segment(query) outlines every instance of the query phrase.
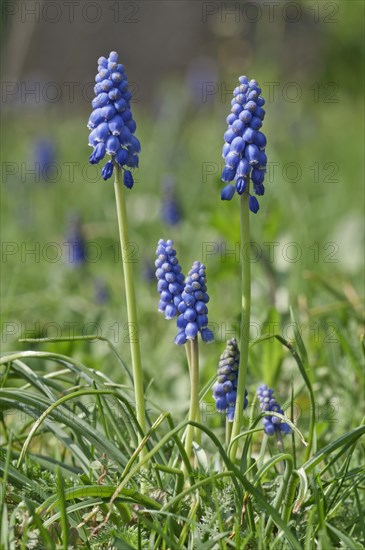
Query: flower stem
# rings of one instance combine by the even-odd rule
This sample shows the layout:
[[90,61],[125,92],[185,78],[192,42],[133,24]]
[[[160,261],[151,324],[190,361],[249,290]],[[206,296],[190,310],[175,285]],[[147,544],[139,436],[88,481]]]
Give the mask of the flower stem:
[[[198,416],[199,400],[199,357],[198,338],[196,337],[191,341],[190,370],[190,398],[189,421],[196,421]],[[185,450],[189,458],[192,450],[192,444],[194,432],[194,426],[188,424],[187,429],[185,443]]]
[[[249,256],[250,242],[250,224],[248,203],[249,195],[249,178],[247,178],[246,192],[241,195],[240,209],[241,225],[241,249],[242,305],[240,335],[240,358],[237,387],[237,395],[234,420],[231,437],[231,441],[240,433],[243,417],[244,402],[247,373],[249,342],[250,311],[251,305],[251,268]],[[230,458],[234,462],[236,459],[238,440],[232,444]]]
[[[139,328],[138,324],[135,294],[133,267],[132,263],[128,257],[128,248],[129,244],[125,198],[123,185],[121,181],[121,170],[116,164],[115,169],[115,180],[114,184],[118,219],[119,233],[123,264],[126,298],[130,345],[132,362],[137,420],[143,432],[146,433],[146,424],[143,379],[139,341]],[[147,451],[145,446],[141,452],[141,458]],[[144,438],[139,433],[138,437],[139,443]]]

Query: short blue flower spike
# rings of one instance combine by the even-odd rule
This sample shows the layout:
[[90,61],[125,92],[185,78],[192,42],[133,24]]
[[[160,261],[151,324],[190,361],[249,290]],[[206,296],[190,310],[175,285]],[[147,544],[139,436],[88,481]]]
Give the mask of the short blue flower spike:
[[106,163],[102,170],[102,176],[105,181],[112,176],[114,165],[116,164],[125,170],[123,180],[125,186],[130,189],[133,187],[133,176],[127,168],[138,168],[139,159],[138,155],[141,149],[139,140],[133,135],[136,129],[136,124],[132,117],[130,102],[132,96],[128,89],[128,82],[125,72],[124,66],[118,63],[118,56],[117,52],[111,52],[108,59],[103,57],[98,58],[98,72],[95,78],[96,83],[94,90],[96,96],[92,102],[93,109],[87,125],[91,131],[89,137],[89,145],[94,149],[89,159],[90,163],[97,164],[107,154],[111,156],[111,160]]
[[189,340],[196,338],[199,332],[203,341],[208,343],[214,340],[213,334],[208,327],[208,311],[207,304],[209,300],[206,283],[206,270],[205,265],[195,261],[185,281],[185,285],[181,295],[181,300],[177,307],[180,314],[177,319],[177,327],[179,331],[175,339],[176,345],[183,345]]
[[[254,193],[259,196],[264,194],[265,189],[263,183],[266,170],[267,158],[265,153],[266,137],[260,130],[265,114],[263,107],[265,102],[261,95],[261,91],[256,80],[249,80],[242,75],[239,79],[239,85],[234,89],[231,112],[227,118],[228,129],[224,135],[225,143],[222,150],[222,154],[225,164],[222,174],[222,181],[226,183],[235,182],[224,187],[221,193],[221,200],[231,200],[236,191],[240,195],[246,191],[248,177],[252,181]],[[249,197],[249,209],[256,214],[260,208],[256,197]]]
[[[282,414],[284,414],[283,410],[280,407],[276,400],[273,396],[275,390],[268,388],[267,384],[262,384],[257,390],[257,396],[259,400],[261,410],[265,412],[276,412]],[[265,434],[270,436],[276,434],[290,434],[292,431],[288,424],[284,422],[279,418],[275,416],[265,416],[262,420],[263,425]]]
[[157,258],[155,262],[156,270],[156,277],[158,281],[157,289],[160,295],[159,307],[159,311],[165,313],[165,318],[170,320],[178,315],[178,306],[182,300],[181,295],[184,289],[184,282],[185,276],[181,271],[181,267],[178,261],[172,240],[165,241],[160,238],[156,252]]
[[[220,357],[217,380],[213,386],[212,390],[214,399],[216,404],[216,408],[218,412],[226,412],[227,419],[230,423],[234,421],[234,417],[237,392],[237,386],[240,354],[236,339],[232,339],[227,342],[225,350]],[[248,404],[247,395],[247,390],[245,390],[244,408],[246,408]]]

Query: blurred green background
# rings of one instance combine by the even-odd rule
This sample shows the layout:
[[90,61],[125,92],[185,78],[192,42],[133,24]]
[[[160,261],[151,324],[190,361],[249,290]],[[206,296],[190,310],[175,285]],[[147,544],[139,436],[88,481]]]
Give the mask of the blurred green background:
[[[343,340],[356,343],[362,330],[364,209],[363,28],[364,3],[358,0],[337,2],[309,1],[285,2],[75,2],[73,16],[63,4],[39,2],[39,18],[26,12],[33,2],[6,2],[3,15],[2,154],[1,218],[2,238],[1,317],[3,350],[24,349],[18,338],[96,333],[112,340],[129,363],[128,334],[113,185],[100,179],[100,168],[88,167],[87,121],[91,108],[91,87],[99,57],[117,49],[135,93],[133,112],[142,149],[135,187],[128,194],[128,213],[136,282],[143,364],[151,395],[163,407],[185,408],[188,388],[184,351],[173,344],[176,327],[157,312],[158,299],[153,271],[154,254],[158,238],[173,238],[185,274],[195,259],[206,262],[210,299],[209,318],[217,340],[210,346],[201,345],[203,380],[213,376],[226,339],[238,334],[240,304],[239,217],[238,201],[220,202],[221,148],[233,89],[240,74],[257,79],[267,104],[263,130],[267,137],[269,169],[258,215],[252,216],[253,298],[251,336],[253,340],[271,330],[291,338],[289,305],[295,309],[302,333],[311,350],[311,363],[316,365],[319,383],[331,372],[340,375],[344,366],[337,356]],[[289,398],[289,383],[296,374],[275,341],[253,348],[249,383],[274,382],[280,371],[281,392]],[[123,378],[102,342],[65,343],[49,346],[81,357],[86,364]],[[70,264],[66,241],[76,216],[86,243],[88,260],[82,265]],[[171,193],[179,206],[182,218],[172,226],[162,214]],[[42,169],[38,153],[40,140],[48,144],[48,165]],[[357,382],[351,373],[347,385]]]

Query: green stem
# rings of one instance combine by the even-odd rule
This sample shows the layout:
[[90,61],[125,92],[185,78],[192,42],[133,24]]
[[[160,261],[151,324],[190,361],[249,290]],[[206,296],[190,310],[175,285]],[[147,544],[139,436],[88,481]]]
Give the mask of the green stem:
[[[197,419],[199,404],[199,357],[198,338],[196,337],[191,341],[190,384],[190,398],[189,421],[196,421]],[[188,457],[190,457],[192,449],[192,444],[194,433],[194,426],[190,424],[187,427],[185,443],[185,450]]]
[[[133,373],[136,409],[136,416],[143,432],[146,432],[145,402],[144,398],[143,379],[139,341],[139,329],[138,325],[134,283],[134,276],[132,263],[128,257],[128,249],[129,245],[126,208],[124,192],[124,188],[121,179],[121,170],[116,164],[115,169],[115,184],[114,182],[120,241],[123,264],[126,298],[129,334]],[[141,458],[148,452],[145,446],[140,455]],[[139,433],[139,444],[143,438]]]
[[[243,420],[244,396],[246,384],[249,344],[250,309],[251,307],[251,268],[249,256],[250,250],[250,224],[248,203],[249,195],[249,178],[247,178],[247,191],[242,194],[240,206],[241,228],[241,250],[242,302],[242,307],[240,333],[240,358],[237,388],[237,395],[234,420],[231,437],[231,442],[239,434],[241,429]],[[236,459],[238,442],[237,440],[232,444],[230,458],[233,463]]]
[[232,422],[228,421],[227,417],[226,419],[226,427],[225,440],[226,450],[227,452],[230,443],[232,430]]

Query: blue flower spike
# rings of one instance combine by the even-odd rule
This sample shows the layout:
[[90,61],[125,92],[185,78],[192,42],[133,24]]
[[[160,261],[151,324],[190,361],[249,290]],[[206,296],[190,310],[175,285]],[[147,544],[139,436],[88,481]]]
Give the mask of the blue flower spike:
[[[235,410],[237,391],[237,386],[240,354],[236,339],[233,338],[228,341],[225,349],[220,358],[217,379],[212,389],[214,399],[216,404],[216,408],[218,412],[226,412],[226,417],[229,422],[233,422]],[[248,404],[247,395],[247,390],[245,390],[244,408],[246,408]]]
[[[257,396],[260,403],[260,407],[263,412],[275,412],[283,415],[284,413],[273,396],[275,390],[268,388],[267,384],[264,384],[257,388]],[[292,430],[289,425],[284,422],[277,416],[266,416],[262,419],[265,435],[271,436],[275,434],[278,436],[292,433]]]
[[207,343],[214,341],[214,335],[208,327],[208,309],[207,305],[209,298],[207,293],[206,276],[206,266],[198,261],[195,261],[185,281],[185,285],[181,294],[181,300],[177,307],[179,314],[177,321],[178,334],[175,339],[176,345],[183,345],[189,340],[193,340],[200,334],[203,341]]
[[[259,196],[263,195],[265,191],[263,183],[266,171],[267,159],[265,152],[266,136],[260,131],[265,114],[263,107],[265,102],[261,95],[261,91],[256,80],[250,80],[245,76],[240,76],[239,85],[234,89],[231,112],[227,118],[228,128],[224,135],[225,142],[222,151],[222,156],[225,162],[225,167],[222,173],[222,181],[229,184],[222,189],[221,200],[231,200],[236,192],[240,195],[248,191],[248,181],[252,181],[254,193]],[[249,196],[249,208],[253,213],[257,213],[259,209],[259,204],[255,196]]]
[[118,52],[110,52],[108,59],[102,56],[98,60],[98,72],[95,78],[96,83],[94,90],[96,96],[92,102],[93,109],[87,125],[91,131],[89,135],[89,145],[94,148],[89,160],[91,164],[98,164],[107,153],[111,158],[104,166],[101,173],[104,180],[109,179],[112,175],[115,164],[124,170],[123,183],[130,190],[134,182],[132,174],[128,168],[132,169],[138,167],[139,159],[138,155],[141,149],[140,142],[134,135],[136,128],[136,124],[132,116],[130,102],[132,96],[128,88],[128,82],[124,66],[118,63]]
[[159,311],[165,313],[165,318],[170,320],[178,315],[178,306],[183,298],[181,296],[184,289],[184,275],[181,271],[181,267],[176,256],[176,251],[173,247],[173,241],[169,240],[165,241],[160,238],[156,251],[157,258],[155,262],[156,270],[156,277],[158,281],[157,288],[160,295],[159,307]]

